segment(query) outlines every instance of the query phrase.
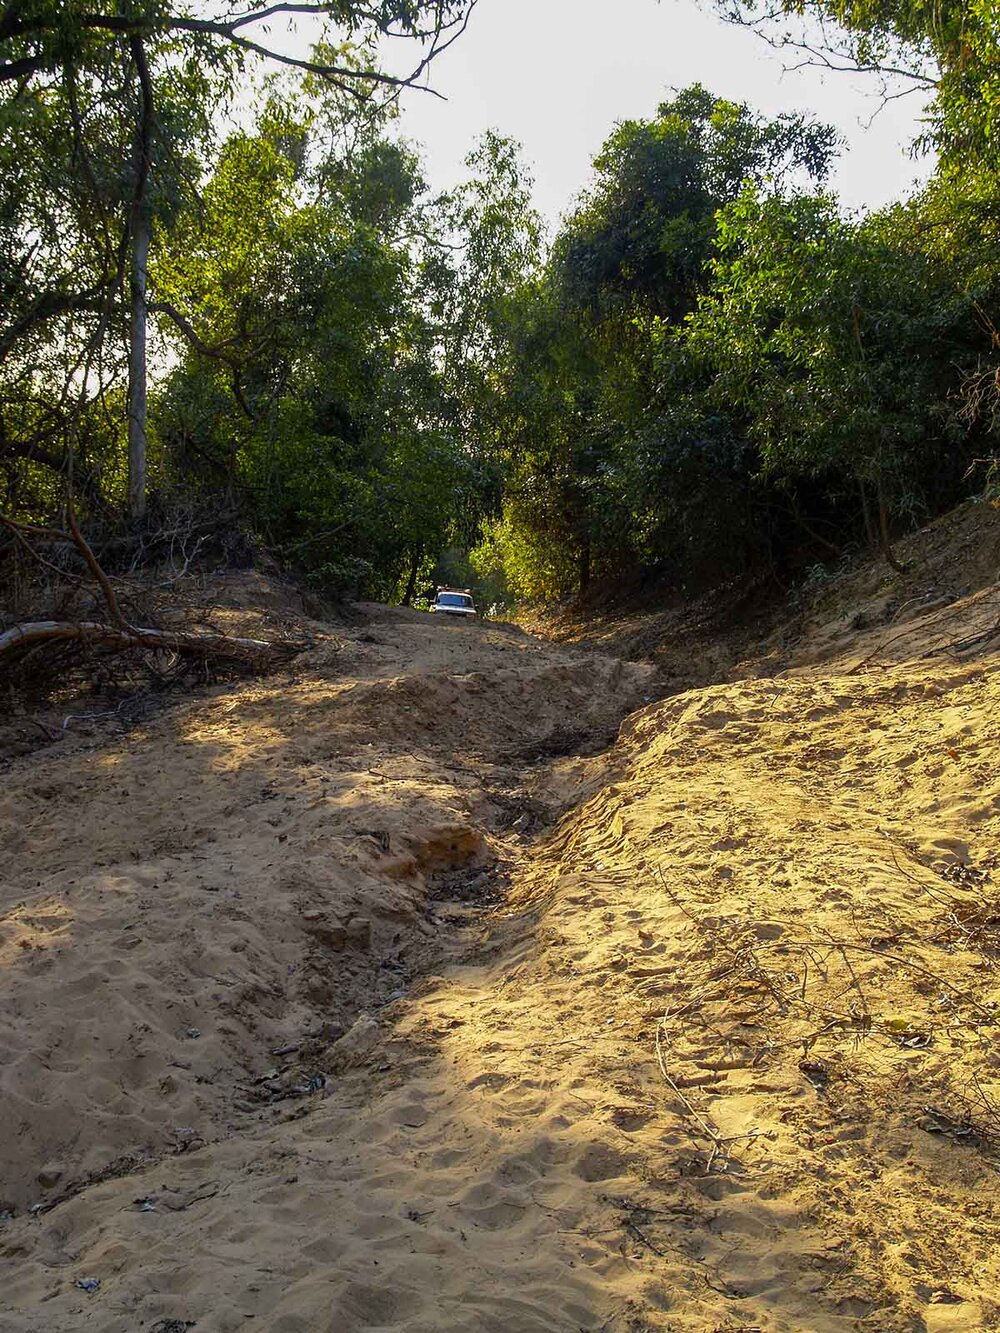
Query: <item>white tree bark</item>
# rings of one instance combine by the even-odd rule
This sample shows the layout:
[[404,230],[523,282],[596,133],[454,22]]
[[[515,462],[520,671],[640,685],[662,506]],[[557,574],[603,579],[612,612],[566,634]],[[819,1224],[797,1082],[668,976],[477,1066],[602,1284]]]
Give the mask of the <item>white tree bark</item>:
[[148,312],[147,288],[150,239],[150,221],[144,199],[137,210],[132,245],[130,282],[131,294],[129,333],[128,423],[128,468],[130,513],[134,521],[142,519],[146,511],[147,429],[147,378],[146,355]]

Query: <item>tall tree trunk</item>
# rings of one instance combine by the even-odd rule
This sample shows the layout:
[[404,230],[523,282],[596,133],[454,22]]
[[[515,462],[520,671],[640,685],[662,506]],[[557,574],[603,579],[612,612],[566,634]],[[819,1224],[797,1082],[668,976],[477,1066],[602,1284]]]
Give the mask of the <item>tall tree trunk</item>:
[[129,355],[128,378],[128,455],[129,507],[133,521],[141,521],[146,511],[147,439],[147,368],[146,359],[148,312],[147,288],[151,225],[149,194],[153,123],[153,89],[145,50],[139,34],[132,34],[129,40],[139,84],[141,110],[136,135],[135,180],[131,210]]
[[146,510],[147,432],[147,376],[146,355],[148,311],[147,306],[147,284],[150,226],[148,211],[144,207],[135,221],[132,244],[130,284],[131,294],[129,334],[128,417],[128,464],[130,513],[134,522],[143,519]]
[[406,607],[411,606],[415,594],[417,581],[422,553],[422,549],[418,548],[413,552],[407,586],[401,604]]
[[579,595],[582,599],[589,589],[591,578],[591,542],[589,534],[585,534],[582,540],[578,558],[578,583]]
[[897,558],[893,552],[888,522],[888,512],[881,480],[880,480],[877,487],[878,519],[878,530],[880,550],[883,556],[892,569],[898,573],[905,573],[905,567]]
[[872,518],[866,487],[863,479],[859,478],[858,485],[861,502],[864,524],[869,547],[873,554],[877,553],[879,549],[879,539]]

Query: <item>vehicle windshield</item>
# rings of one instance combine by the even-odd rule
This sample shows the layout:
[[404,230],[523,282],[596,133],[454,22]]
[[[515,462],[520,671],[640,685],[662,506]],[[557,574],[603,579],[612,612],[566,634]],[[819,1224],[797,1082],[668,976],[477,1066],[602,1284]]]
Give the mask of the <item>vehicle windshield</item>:
[[437,597],[437,604],[446,606],[467,608],[471,608],[473,603],[471,596],[453,593],[440,593]]

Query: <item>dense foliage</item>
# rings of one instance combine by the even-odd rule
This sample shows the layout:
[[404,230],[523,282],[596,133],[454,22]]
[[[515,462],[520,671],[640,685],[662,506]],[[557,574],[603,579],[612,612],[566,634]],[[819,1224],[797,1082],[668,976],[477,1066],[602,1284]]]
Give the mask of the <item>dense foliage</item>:
[[[751,569],[787,573],[866,541],[894,563],[893,536],[982,484],[1000,417],[997,33],[994,5],[850,0],[724,1],[729,17],[799,41],[783,21],[819,20],[808,36],[817,60],[904,73],[932,98],[928,135],[941,164],[921,196],[870,216],[849,217],[825,188],[838,145],[831,129],[801,115],[769,119],[696,86],[677,94],[650,119],[613,126],[584,191],[545,250],[515,144],[490,133],[470,156],[466,185],[435,199],[393,121],[394,79],[376,61],[378,35],[393,31],[418,41],[418,67],[460,32],[472,4],[438,0],[291,7],[335,21],[300,69],[274,73],[288,59],[265,45],[260,9],[239,18],[195,18],[173,7],[77,12],[38,0],[0,9],[0,509],[24,521],[55,515],[70,485],[90,525],[151,532],[181,510],[247,529],[327,591],[413,599],[437,577],[477,581],[488,602],[585,592],[592,582],[667,579],[686,589]],[[232,114],[238,90],[252,88],[255,111]]]
[[481,294],[509,290],[535,231],[529,214],[514,218],[503,205],[519,184],[509,144],[489,138],[471,164],[480,172],[456,197],[428,203],[413,154],[369,129],[330,143],[301,123],[272,112],[255,134],[238,134],[225,143],[198,212],[177,227],[155,273],[155,287],[180,308],[199,311],[200,345],[178,348],[181,359],[158,395],[156,416],[165,482],[219,487],[243,506],[268,545],[295,558],[323,588],[389,597],[401,586],[412,597],[418,575],[454,539],[473,544],[481,519],[495,504],[499,482],[474,404],[488,397],[481,378],[489,361],[495,314]]
[[[460,30],[475,0],[387,0],[383,3],[252,7],[238,20],[191,17],[167,5],[124,15],[113,9],[70,15],[49,5],[7,7],[0,18],[0,290],[0,473],[9,518],[36,520],[57,511],[71,485],[92,526],[130,515],[132,531],[171,524],[167,511],[207,511],[250,530],[332,592],[413,593],[418,575],[452,541],[473,545],[482,516],[496,508],[500,479],[488,442],[491,365],[503,307],[537,253],[538,233],[514,148],[490,134],[470,158],[471,181],[447,198],[429,199],[415,155],[392,133],[393,95],[401,80],[378,67],[376,39],[386,34],[413,39],[420,71]],[[286,11],[333,19],[340,38],[317,44],[299,76],[279,78],[265,66],[290,62],[267,43],[267,20]],[[219,134],[247,86],[259,108],[246,127]]]
[[940,173],[921,197],[869,217],[848,218],[822,186],[837,145],[829,129],[801,120],[762,121],[748,110],[693,88],[661,107],[654,121],[620,124],[596,159],[594,182],[564,224],[526,306],[507,375],[509,483],[504,518],[492,528],[481,563],[505,569],[514,592],[533,598],[584,591],[595,574],[619,587],[654,574],[687,586],[709,584],[751,568],[790,573],[865,540],[895,565],[892,537],[906,525],[939,511],[982,482],[968,471],[994,450],[997,259],[993,177],[983,162],[960,178],[945,155]]

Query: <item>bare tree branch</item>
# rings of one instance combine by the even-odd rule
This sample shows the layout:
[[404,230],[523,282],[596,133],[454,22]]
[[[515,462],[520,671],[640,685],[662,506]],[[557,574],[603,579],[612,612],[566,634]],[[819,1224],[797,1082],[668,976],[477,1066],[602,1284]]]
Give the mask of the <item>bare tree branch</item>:
[[[354,94],[380,86],[398,90],[417,85],[433,59],[447,49],[465,30],[478,0],[469,0],[457,7],[440,0],[430,8],[436,20],[424,28],[410,21],[395,29],[372,11],[361,10],[358,15],[384,35],[410,39],[429,44],[430,48],[409,74],[398,76],[376,70],[292,56],[244,34],[244,30],[279,14],[303,14],[330,18],[330,6],[320,3],[280,3],[251,9],[231,19],[197,18],[177,13],[163,16],[87,13],[77,16],[76,23],[83,30],[151,38],[179,33],[214,37],[272,62],[313,74]],[[43,16],[20,19],[5,13],[0,38],[41,36],[58,30],[56,20]],[[29,76],[51,65],[53,58],[40,53],[0,66],[0,82]]]
[[150,312],[166,315],[183,334],[193,348],[203,356],[220,361],[231,370],[233,393],[241,410],[250,421],[255,421],[256,417],[246,400],[242,387],[239,382],[239,362],[234,356],[230,356],[221,346],[207,344],[196,331],[188,318],[184,315],[170,302],[152,302],[149,307]]
[[196,657],[234,662],[261,671],[286,662],[309,646],[303,641],[265,641],[192,631],[187,632],[128,626],[121,627],[86,621],[37,621],[15,625],[0,633],[0,663],[7,656],[37,645],[76,642],[121,651],[136,649],[157,652],[173,652]]
[[[772,49],[781,52],[791,50],[803,53],[804,59],[785,67],[787,73],[813,67],[828,72],[873,75],[882,81],[880,96],[882,106],[916,90],[935,91],[940,87],[940,76],[926,69],[898,64],[888,57],[884,60],[864,60],[833,38],[827,39],[826,23],[820,23],[821,40],[817,42],[804,36],[798,37],[786,31],[768,31],[796,16],[790,6],[779,5],[761,14],[745,14],[737,2],[719,9],[723,21],[753,32]],[[902,92],[889,92],[888,83],[892,79],[904,79],[912,86]]]

